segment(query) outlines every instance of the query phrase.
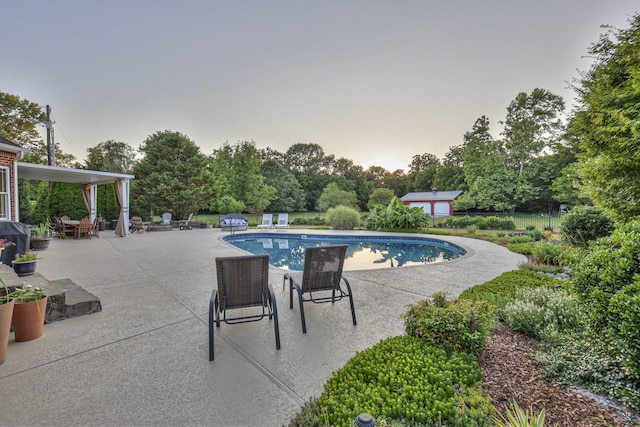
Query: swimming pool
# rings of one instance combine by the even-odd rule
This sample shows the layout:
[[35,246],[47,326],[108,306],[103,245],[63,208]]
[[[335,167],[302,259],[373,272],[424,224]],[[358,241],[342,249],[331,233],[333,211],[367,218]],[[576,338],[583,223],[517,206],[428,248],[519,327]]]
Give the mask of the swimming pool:
[[356,270],[386,268],[395,268],[404,266],[429,264],[450,260],[466,254],[466,250],[459,246],[441,240],[408,236],[344,236],[301,234],[292,234],[248,233],[225,236],[223,240],[237,247],[253,254],[268,254],[270,258],[270,264],[280,268],[297,271],[303,271],[305,248],[324,245],[348,244],[344,270]]

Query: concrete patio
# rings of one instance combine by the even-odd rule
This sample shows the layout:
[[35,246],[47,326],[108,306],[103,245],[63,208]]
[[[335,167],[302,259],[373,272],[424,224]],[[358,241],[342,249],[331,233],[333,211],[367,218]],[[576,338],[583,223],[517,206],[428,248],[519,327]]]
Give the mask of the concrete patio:
[[217,229],[174,230],[166,233],[152,232],[120,238],[107,231],[90,240],[54,239],[38,261],[37,271],[50,280],[68,278],[100,298],[103,312],[46,324],[43,336],[35,341],[16,343],[11,336],[6,361],[0,368],[0,425],[129,426],[149,425],[284,426],[305,401],[320,394],[327,379],[357,352],[365,349],[385,338],[405,333],[401,316],[406,306],[441,290],[454,297],[466,288],[484,282],[515,268],[526,259],[497,245],[478,240],[443,236],[433,236],[466,247],[468,254],[456,260],[432,265],[389,269],[345,272],[353,288],[358,326],[352,326],[348,302],[305,306],[308,332],[302,335],[298,306],[289,310],[288,291],[282,291],[283,270],[270,268],[270,281],[275,291],[279,311],[282,348],[276,351],[272,323],[267,320],[239,325],[222,325],[215,333],[215,362],[208,361],[207,319],[209,297],[215,285],[214,257],[243,254],[219,239],[226,234]]

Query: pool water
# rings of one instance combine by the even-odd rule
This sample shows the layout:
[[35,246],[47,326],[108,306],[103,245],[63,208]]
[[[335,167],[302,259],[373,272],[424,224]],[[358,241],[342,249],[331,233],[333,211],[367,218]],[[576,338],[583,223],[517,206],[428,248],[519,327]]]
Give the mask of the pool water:
[[280,234],[274,235],[263,233],[229,235],[225,237],[225,241],[237,247],[253,254],[268,254],[270,258],[270,264],[276,267],[296,271],[303,271],[305,248],[325,245],[348,244],[344,270],[357,270],[387,268],[396,268],[404,266],[419,265],[442,262],[453,259],[466,254],[466,250],[456,245],[441,240],[415,237],[365,236],[340,236],[297,234]]

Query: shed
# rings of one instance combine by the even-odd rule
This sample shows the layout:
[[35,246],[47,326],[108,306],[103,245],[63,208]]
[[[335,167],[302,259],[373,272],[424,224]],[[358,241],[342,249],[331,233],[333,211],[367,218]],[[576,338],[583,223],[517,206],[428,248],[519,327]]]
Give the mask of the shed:
[[401,197],[402,204],[412,207],[421,207],[427,213],[433,217],[443,217],[453,215],[453,208],[452,204],[455,199],[460,196],[463,192],[462,190],[450,191],[438,191],[436,188],[429,192],[411,192]]

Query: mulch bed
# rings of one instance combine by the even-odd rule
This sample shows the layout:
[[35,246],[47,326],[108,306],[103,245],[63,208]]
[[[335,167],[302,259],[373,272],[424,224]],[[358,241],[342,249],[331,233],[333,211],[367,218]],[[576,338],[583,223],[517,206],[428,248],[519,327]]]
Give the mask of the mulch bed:
[[504,415],[506,407],[510,407],[514,398],[522,409],[532,408],[536,415],[544,408],[546,412],[545,426],[576,427],[596,426],[611,427],[623,427],[637,425],[628,420],[618,409],[598,403],[590,397],[575,390],[555,385],[550,379],[542,377],[542,367],[539,362],[526,355],[535,352],[537,343],[535,339],[503,327],[492,332],[483,352],[477,360],[485,376],[483,387],[485,394],[489,395],[496,409]]

